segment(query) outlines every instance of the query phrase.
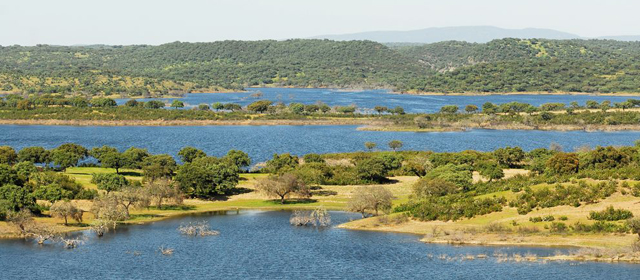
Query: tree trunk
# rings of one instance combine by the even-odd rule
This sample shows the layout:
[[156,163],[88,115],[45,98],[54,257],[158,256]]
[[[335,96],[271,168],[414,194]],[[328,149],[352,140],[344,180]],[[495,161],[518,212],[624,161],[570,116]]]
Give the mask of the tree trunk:
[[285,202],[285,195],[281,196],[281,204],[284,204]]
[[66,215],[64,217],[64,225],[67,226],[68,224],[68,219]]

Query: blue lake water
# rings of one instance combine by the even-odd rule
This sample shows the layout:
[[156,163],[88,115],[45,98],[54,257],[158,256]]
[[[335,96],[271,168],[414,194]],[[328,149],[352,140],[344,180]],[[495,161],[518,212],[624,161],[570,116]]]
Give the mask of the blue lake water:
[[[536,263],[498,262],[494,255],[498,253],[510,255],[531,253],[541,256],[548,256],[561,249],[521,247],[461,247],[423,244],[416,235],[354,231],[334,228],[322,229],[291,227],[288,220],[291,213],[286,211],[265,212],[259,211],[233,211],[209,215],[194,215],[143,225],[122,227],[99,239],[89,232],[80,233],[86,238],[86,243],[73,250],[63,249],[59,244],[37,245],[33,241],[13,240],[0,240],[1,279],[497,279],[636,279],[640,273],[640,265],[562,262]],[[207,221],[213,229],[220,231],[220,236],[198,237],[181,236],[176,229],[181,223]],[[331,212],[334,225],[358,218],[357,214]],[[486,254],[489,258],[463,261],[459,256]],[[163,256],[158,250],[161,246],[174,249],[173,256]],[[440,254],[455,258],[454,260],[439,259]]]
[[[640,97],[614,96],[568,95],[493,95],[473,96],[419,95],[393,94],[386,90],[364,90],[360,91],[332,89],[306,89],[284,88],[248,88],[247,92],[233,93],[207,93],[187,94],[179,99],[185,102],[186,108],[191,108],[201,104],[211,104],[216,102],[229,103],[237,103],[243,106],[260,99],[265,99],[273,101],[281,101],[285,103],[297,102],[305,104],[313,104],[319,101],[332,106],[341,106],[356,105],[361,112],[371,112],[375,106],[385,106],[391,108],[402,106],[406,112],[421,113],[437,112],[444,105],[458,105],[461,109],[468,104],[473,104],[479,107],[486,102],[501,104],[516,101],[538,106],[544,103],[555,102],[568,104],[575,101],[583,106],[587,100],[619,102],[625,101],[630,98],[640,98]],[[169,105],[175,98],[159,98]],[[117,104],[123,104],[129,99],[117,99]],[[262,97],[251,97],[261,91]],[[139,99],[145,101],[152,99]]]
[[105,145],[113,146],[123,150],[132,146],[146,148],[152,153],[166,153],[174,155],[184,146],[194,146],[214,156],[222,156],[233,148],[247,152],[255,163],[267,160],[275,153],[289,153],[300,155],[311,153],[331,153],[361,151],[365,149],[363,143],[368,141],[376,142],[380,150],[388,150],[387,143],[392,140],[400,140],[404,143],[403,150],[432,150],[438,152],[450,152],[468,150],[490,151],[504,146],[519,146],[526,150],[549,146],[552,143],[559,143],[567,152],[581,146],[632,145],[635,140],[640,139],[640,131],[598,132],[570,131],[571,132],[511,130],[474,130],[462,132],[431,132],[427,133],[409,132],[388,132],[358,131],[356,126],[179,126],[157,127],[134,126],[128,127],[67,126],[40,126],[0,125],[0,145],[8,145],[18,149],[30,146],[42,146],[52,148],[64,143],[73,142],[90,148]]

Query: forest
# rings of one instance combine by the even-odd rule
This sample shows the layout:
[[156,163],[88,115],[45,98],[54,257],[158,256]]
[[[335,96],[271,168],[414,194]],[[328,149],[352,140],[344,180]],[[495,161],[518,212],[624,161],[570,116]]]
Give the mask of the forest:
[[156,46],[144,45],[122,46],[60,46],[40,45],[32,47],[14,46],[0,47],[0,93],[38,94],[43,93],[81,94],[88,95],[157,96],[194,92],[236,91],[253,86],[362,88],[387,88],[400,92],[479,93],[540,92],[639,93],[638,83],[640,43],[605,40],[570,40],[502,39],[480,44],[453,41],[422,45],[385,45],[369,41],[353,41],[305,40],[299,39],[282,41],[224,41],[208,43],[188,43],[176,42]]

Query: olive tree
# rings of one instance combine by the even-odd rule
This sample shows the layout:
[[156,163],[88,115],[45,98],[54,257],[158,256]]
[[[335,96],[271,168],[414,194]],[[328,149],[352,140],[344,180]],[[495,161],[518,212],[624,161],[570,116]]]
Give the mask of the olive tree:
[[103,190],[109,193],[115,191],[119,191],[125,187],[129,186],[129,181],[123,176],[118,174],[110,173],[101,173],[97,174],[93,174],[91,182],[92,183],[96,184],[99,190]]
[[371,151],[370,152],[374,150],[377,145],[376,143],[372,142],[365,142],[364,144],[367,150]]

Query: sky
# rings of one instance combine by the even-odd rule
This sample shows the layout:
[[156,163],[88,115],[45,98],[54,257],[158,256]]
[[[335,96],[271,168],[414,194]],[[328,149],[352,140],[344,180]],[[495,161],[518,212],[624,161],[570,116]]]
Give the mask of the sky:
[[159,44],[177,41],[190,42],[206,42],[222,40],[248,40],[304,38],[320,35],[385,30],[411,30],[434,27],[487,25],[515,29],[531,27],[553,29],[588,37],[619,35],[640,35],[640,1],[634,0],[395,0],[208,0],[0,0],[0,45],[24,45],[47,44],[63,45],[96,44],[124,45],[133,44]]

